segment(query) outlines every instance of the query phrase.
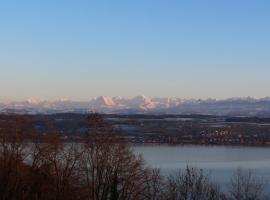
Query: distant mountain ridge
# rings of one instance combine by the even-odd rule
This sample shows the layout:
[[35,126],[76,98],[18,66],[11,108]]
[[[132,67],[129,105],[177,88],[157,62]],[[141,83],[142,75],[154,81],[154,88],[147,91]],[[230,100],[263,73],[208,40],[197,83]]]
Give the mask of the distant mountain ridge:
[[144,96],[137,96],[133,98],[112,97],[104,96],[100,96],[84,102],[62,99],[57,101],[48,101],[29,99],[25,101],[4,103],[0,103],[0,112],[5,113],[26,113],[35,114],[39,113],[44,114],[69,112],[80,113],[93,112],[127,114],[141,113],[160,114],[198,114],[221,115],[244,116],[270,116],[270,97],[267,97],[258,99],[250,97],[244,98],[231,98],[222,100],[212,99],[200,100],[202,99],[162,98],[151,98]]

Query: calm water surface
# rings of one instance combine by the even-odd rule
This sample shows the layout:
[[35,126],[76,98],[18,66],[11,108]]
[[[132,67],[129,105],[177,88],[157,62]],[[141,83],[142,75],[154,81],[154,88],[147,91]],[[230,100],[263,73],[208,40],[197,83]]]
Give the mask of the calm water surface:
[[177,170],[185,168],[188,165],[203,169],[210,174],[211,178],[224,186],[229,184],[231,175],[239,168],[247,169],[251,169],[259,178],[263,178],[267,185],[267,190],[270,191],[270,147],[242,147],[220,146],[179,146],[157,145],[137,145],[133,147],[135,153],[142,154],[147,164],[154,168],[160,168],[163,173],[172,173]]

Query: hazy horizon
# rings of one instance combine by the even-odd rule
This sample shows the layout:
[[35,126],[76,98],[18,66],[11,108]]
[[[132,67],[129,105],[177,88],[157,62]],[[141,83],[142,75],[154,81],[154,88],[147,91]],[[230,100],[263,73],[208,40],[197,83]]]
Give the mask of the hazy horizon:
[[258,100],[266,98],[268,99],[269,98],[270,100],[270,96],[257,97],[247,96],[235,96],[224,98],[213,98],[215,97],[199,98],[189,97],[185,98],[180,96],[148,96],[144,95],[126,96],[116,96],[98,95],[100,96],[90,97],[86,99],[66,98],[50,99],[46,99],[30,97],[25,99],[9,100],[4,100],[0,98],[0,103],[18,102],[22,102],[26,101],[31,102],[47,102],[64,101],[85,102],[93,100],[99,98],[103,97],[106,98],[117,98],[117,97],[125,99],[133,99],[139,97],[144,97],[148,98],[152,100],[155,99],[160,99],[158,98],[164,99],[169,98],[174,99],[174,98],[178,99],[187,100],[200,100],[204,101],[209,100],[215,100],[219,101],[233,99],[247,99],[249,98],[254,99],[258,99]]
[[206,1],[161,1],[157,0],[141,1],[87,1],[83,0],[75,1],[35,1],[31,0],[23,1],[16,0],[0,2],[0,70],[0,101],[18,101],[25,100],[31,97],[51,101],[63,98],[79,101],[84,101],[99,95],[131,97],[142,94],[151,97],[172,97],[204,99],[211,98],[225,99],[232,97],[245,97],[249,96],[258,98],[270,96],[269,87],[270,62],[269,58],[270,48],[270,2],[265,0],[254,1],[250,0]]

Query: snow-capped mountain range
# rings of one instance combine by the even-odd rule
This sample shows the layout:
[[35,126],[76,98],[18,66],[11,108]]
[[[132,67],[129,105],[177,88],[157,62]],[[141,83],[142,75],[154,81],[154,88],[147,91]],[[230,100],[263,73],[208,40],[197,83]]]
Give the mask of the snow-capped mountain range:
[[221,115],[234,115],[255,116],[259,115],[266,116],[270,116],[270,97],[267,97],[259,99],[249,97],[245,98],[232,98],[223,100],[211,99],[202,100],[198,99],[164,98],[151,98],[144,96],[138,96],[133,98],[111,97],[100,96],[84,102],[66,100],[64,99],[56,101],[47,101],[31,99],[24,101],[18,102],[0,103],[0,111],[3,113],[17,112],[24,113],[33,113],[31,114],[42,113],[44,114],[53,113],[74,112],[75,113],[98,112],[103,113],[116,113],[129,114],[133,113],[171,114],[198,114]]

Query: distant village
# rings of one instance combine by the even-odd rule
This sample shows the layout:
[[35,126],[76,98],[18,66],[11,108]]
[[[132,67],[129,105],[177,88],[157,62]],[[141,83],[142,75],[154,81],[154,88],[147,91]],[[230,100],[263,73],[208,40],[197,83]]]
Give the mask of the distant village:
[[[180,145],[190,144],[207,145],[241,145],[264,146],[270,146],[270,118],[229,117],[198,115],[101,115],[111,129],[99,131],[105,134],[112,132],[120,135],[125,140],[134,144],[157,144]],[[65,141],[79,141],[85,133],[91,133],[95,134],[97,132],[96,127],[92,127],[87,120],[87,114],[55,114],[53,115],[31,115],[31,119],[35,130],[39,131],[41,135],[47,135],[53,132],[57,132]],[[13,119],[5,115],[0,115],[0,128],[4,121]]]
[[261,119],[257,118],[239,118],[204,116],[171,116],[168,118],[156,118],[152,119],[150,118],[144,119],[140,118],[134,119],[113,119],[115,126],[119,126],[120,128],[127,136],[130,142],[134,143],[173,144],[190,144],[213,145],[270,145],[270,120],[266,118]]

